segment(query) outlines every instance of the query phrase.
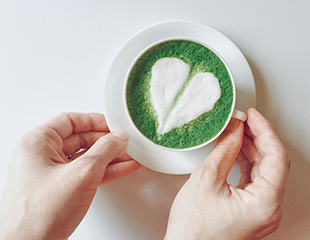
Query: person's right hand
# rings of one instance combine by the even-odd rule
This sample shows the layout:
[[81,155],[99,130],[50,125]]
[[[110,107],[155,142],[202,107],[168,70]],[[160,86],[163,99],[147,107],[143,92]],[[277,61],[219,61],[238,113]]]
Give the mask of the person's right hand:
[[[281,142],[267,120],[253,108],[247,111],[248,118],[244,128],[243,124],[238,120],[232,119],[228,127],[219,139],[214,149],[202,165],[193,172],[174,200],[170,213],[165,239],[184,239],[188,240],[193,239],[240,240],[259,239],[275,231],[279,226],[282,216],[281,207],[290,163],[286,152]],[[241,175],[238,186],[234,187],[228,184],[226,178],[236,158],[239,164]]]

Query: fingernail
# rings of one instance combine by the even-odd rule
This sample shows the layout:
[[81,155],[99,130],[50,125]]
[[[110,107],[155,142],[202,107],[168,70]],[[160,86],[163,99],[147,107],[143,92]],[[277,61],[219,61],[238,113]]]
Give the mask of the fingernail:
[[128,140],[129,136],[128,136],[127,132],[126,132],[123,130],[117,130],[113,132],[112,131],[112,135],[116,136],[123,140],[124,142]]
[[240,120],[235,119],[231,119],[231,120],[226,129],[226,131],[235,131],[239,126],[241,122]]

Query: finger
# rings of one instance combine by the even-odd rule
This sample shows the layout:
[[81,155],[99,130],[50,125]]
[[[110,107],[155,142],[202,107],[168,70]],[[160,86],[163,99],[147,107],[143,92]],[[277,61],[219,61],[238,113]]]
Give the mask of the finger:
[[110,164],[118,163],[119,162],[133,160],[132,157],[129,156],[126,152],[122,152],[119,156],[111,161]]
[[242,148],[239,155],[237,159],[238,163],[242,176],[239,183],[240,187],[241,188],[245,188],[247,184],[253,182],[256,177],[259,176],[259,165],[262,161],[262,157],[257,150],[252,140],[246,135],[244,135],[242,144]]
[[248,161],[250,162],[253,167],[251,174],[252,174],[252,179],[256,177],[259,173],[256,171],[260,168],[258,167],[261,162],[263,158],[262,157],[258,151],[252,140],[248,136],[244,135],[242,146],[242,151]]
[[217,143],[213,150],[205,161],[201,166],[205,170],[209,170],[209,177],[213,176],[214,183],[221,183],[226,182],[227,177],[232,166],[234,161],[236,158],[241,147],[243,134],[243,126],[242,122],[236,119],[232,119],[228,126],[219,138]]
[[81,133],[75,133],[71,135],[63,140],[63,151],[66,156],[71,155],[75,153],[81,149],[85,148],[87,149],[91,147],[99,138],[108,134],[108,132],[83,132]]
[[[110,164],[119,163],[119,162],[133,160],[129,155],[124,152],[122,152],[119,156],[111,161]],[[82,150],[81,150],[72,154],[73,155],[68,155],[67,158],[69,162],[70,162],[78,158],[79,157],[80,157],[86,153],[88,149],[84,149]]]
[[254,145],[258,152],[262,158],[259,164],[258,170],[261,177],[266,180],[276,188],[281,188],[286,180],[288,170],[290,165],[288,157],[285,149],[283,145],[275,132],[268,121],[257,111],[252,108],[247,111],[248,118],[247,123],[249,128],[247,133],[253,140]]
[[251,177],[252,165],[242,150],[241,150],[238,155],[236,159],[236,160],[238,164],[241,176],[238,183],[239,184],[235,187],[243,189],[250,183],[251,183]]
[[105,132],[109,131],[104,115],[97,113],[63,113],[43,124],[42,126],[47,127],[54,130],[62,139],[66,138],[73,133],[77,133],[91,131],[96,131],[100,132],[101,131]]
[[[124,152],[123,152],[116,158],[110,162],[106,169],[102,180],[101,181],[100,185],[103,185],[107,183],[117,179],[125,176],[131,173],[136,171],[140,168],[141,164],[136,161]],[[69,157],[70,161],[72,161],[83,155],[88,150],[83,150]]]
[[100,184],[105,174],[106,168],[111,161],[119,156],[124,150],[128,142],[128,134],[124,131],[119,130],[99,138],[93,145],[93,146],[85,152],[82,156],[78,158],[74,161],[69,164],[75,166],[75,171],[79,171],[78,175],[81,177],[87,188],[88,187],[97,188]]
[[88,157],[93,159],[91,160],[98,162],[99,164],[108,165],[109,163],[123,152],[128,142],[128,135],[125,131],[121,130],[119,130],[112,132],[112,133],[100,138],[85,154],[84,157]]
[[248,115],[250,115],[247,120],[247,126],[245,130],[247,135],[253,140],[255,144],[257,149],[261,155],[262,157],[267,156],[268,156],[273,153],[278,151],[283,152],[284,148],[280,140],[271,125],[258,111],[253,108],[250,108],[247,112]]
[[141,166],[139,163],[132,159],[124,161],[114,163],[107,166],[103,179],[101,181],[100,185],[103,185],[114,180],[125,176],[133,172],[137,171],[140,167]]
[[81,156],[86,153],[87,149],[86,149],[79,151],[71,155],[69,155],[67,156],[68,162],[70,162]]

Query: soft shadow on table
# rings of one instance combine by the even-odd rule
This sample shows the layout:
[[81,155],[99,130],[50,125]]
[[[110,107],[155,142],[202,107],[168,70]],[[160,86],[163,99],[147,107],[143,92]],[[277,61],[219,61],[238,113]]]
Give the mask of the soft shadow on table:
[[[92,219],[95,217],[97,226],[90,226],[94,231],[98,231],[95,236],[102,236],[102,238],[109,236],[109,230],[113,236],[109,239],[125,239],[129,240],[142,239],[154,240],[163,239],[166,229],[170,208],[173,201],[177,193],[189,177],[189,175],[172,175],[159,173],[148,169],[142,166],[138,171],[130,175],[112,182],[104,186],[99,188],[91,210],[92,214]],[[237,164],[234,165],[228,177],[228,182],[235,185],[239,181],[240,173]],[[109,222],[105,221],[109,218]]]
[[[289,174],[289,179],[285,195],[283,207],[283,219],[280,228],[274,233],[263,239],[274,240],[304,240],[308,239],[306,233],[309,231],[310,221],[310,160],[308,154],[302,151],[302,147],[298,146],[298,142],[293,141],[287,137],[283,136],[280,131],[280,138],[285,146],[291,161],[291,166]],[[272,107],[270,103],[271,98],[271,94],[276,94],[276,92],[270,93],[266,87],[268,79],[264,78],[259,70],[254,63],[248,60],[252,70],[256,84],[257,96],[257,109],[264,114],[273,114],[265,117],[272,119],[274,124],[281,123],[281,117],[271,109]],[[307,139],[302,137],[306,134],[302,126],[300,126],[295,122],[289,123],[287,122],[288,127],[292,129],[294,133],[301,139]]]
[[[155,172],[142,166],[138,171],[122,179],[117,180],[99,189],[96,196],[96,202],[95,207],[99,217],[101,214],[110,215],[113,222],[118,222],[117,226],[109,226],[112,231],[116,232],[119,227],[119,239],[147,239],[152,240],[163,239],[166,229],[167,222],[171,205],[175,196],[184,183],[188,179],[189,175],[171,175]],[[121,232],[123,229],[130,232],[130,236],[123,236]],[[100,200],[105,204],[99,204]],[[106,208],[109,208],[108,213]],[[108,223],[102,223],[103,225]]]
[[[298,240],[307,240],[309,239],[306,233],[309,231],[310,221],[310,166],[309,159],[305,156],[300,153],[298,147],[292,144],[288,145],[286,144],[288,146],[287,148],[291,161],[291,165],[288,184],[285,195],[283,209],[283,220],[279,230],[269,237],[265,239]],[[286,140],[283,140],[285,144]]]

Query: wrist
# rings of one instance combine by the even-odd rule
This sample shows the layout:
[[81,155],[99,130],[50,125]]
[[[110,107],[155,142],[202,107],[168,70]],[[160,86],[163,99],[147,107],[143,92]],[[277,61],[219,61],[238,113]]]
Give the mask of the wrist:
[[165,235],[164,240],[176,240],[174,239],[183,240],[192,240],[199,239],[196,234],[196,233],[194,229],[191,230],[193,231],[186,231],[183,227],[177,226],[176,227],[168,224],[168,227]]
[[44,233],[40,232],[43,230],[38,227],[39,224],[35,223],[32,221],[28,221],[26,217],[21,216],[20,213],[14,212],[15,213],[4,214],[0,214],[0,239],[6,240],[10,240],[39,239],[43,239],[44,237]]

